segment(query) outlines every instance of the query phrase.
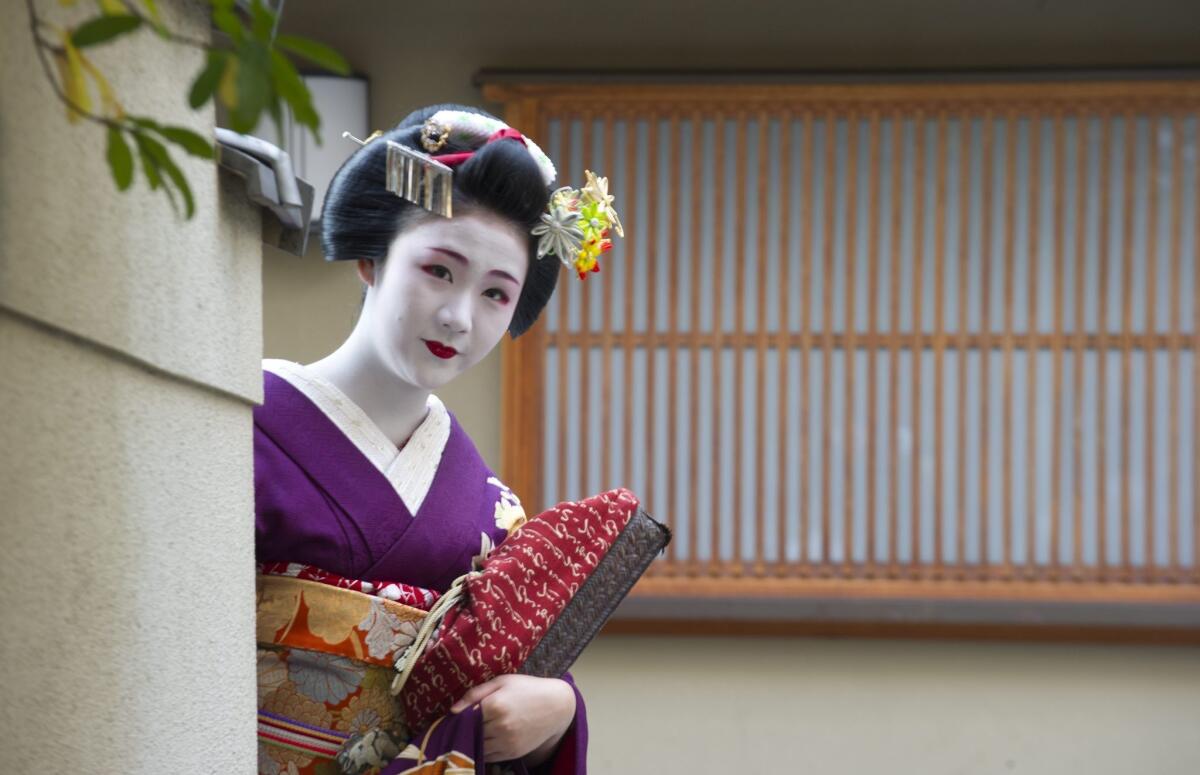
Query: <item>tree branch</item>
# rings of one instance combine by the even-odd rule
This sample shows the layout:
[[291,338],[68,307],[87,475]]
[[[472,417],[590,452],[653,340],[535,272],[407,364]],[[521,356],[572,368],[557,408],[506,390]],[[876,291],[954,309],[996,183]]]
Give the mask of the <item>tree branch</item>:
[[77,105],[65,94],[54,75],[46,56],[46,50],[59,52],[63,49],[51,45],[41,37],[38,27],[49,25],[38,17],[34,4],[34,0],[25,0],[30,16],[30,28],[39,60],[45,75],[58,99],[66,105],[68,109],[80,117],[106,127],[116,129],[120,131],[126,129],[124,124],[108,117],[94,113]]

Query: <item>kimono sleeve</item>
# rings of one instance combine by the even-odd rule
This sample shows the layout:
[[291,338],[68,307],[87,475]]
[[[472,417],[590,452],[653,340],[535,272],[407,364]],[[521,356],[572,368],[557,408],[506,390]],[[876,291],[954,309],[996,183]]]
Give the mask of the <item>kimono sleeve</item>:
[[575,695],[576,702],[574,718],[570,726],[564,734],[554,755],[541,765],[530,769],[531,775],[586,775],[586,767],[588,734],[585,701],[570,672],[563,675],[563,680],[570,685]]

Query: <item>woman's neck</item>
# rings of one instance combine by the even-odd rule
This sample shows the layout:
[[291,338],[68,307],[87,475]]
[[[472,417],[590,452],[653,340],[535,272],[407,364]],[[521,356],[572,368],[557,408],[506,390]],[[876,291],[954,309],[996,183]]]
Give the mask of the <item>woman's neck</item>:
[[366,341],[356,330],[339,348],[326,357],[307,366],[316,375],[332,383],[365,412],[366,414],[397,447],[402,446],[426,417],[429,391],[399,380],[396,375],[382,366]]

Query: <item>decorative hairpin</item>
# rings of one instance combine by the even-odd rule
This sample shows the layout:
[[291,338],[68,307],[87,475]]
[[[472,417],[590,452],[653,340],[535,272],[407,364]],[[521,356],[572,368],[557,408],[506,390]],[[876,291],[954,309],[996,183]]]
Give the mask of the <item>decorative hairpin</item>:
[[612,205],[614,197],[608,193],[608,180],[604,177],[598,177],[590,170],[585,170],[586,184],[582,189],[563,187],[553,193],[546,213],[541,216],[542,222],[531,230],[539,239],[537,254],[539,258],[550,254],[558,256],[564,265],[574,268],[581,279],[585,279],[588,273],[600,271],[599,256],[612,249],[612,241],[609,237],[610,230],[624,238],[623,228],[618,215]]
[[[417,150],[389,140],[387,144],[386,174],[385,185],[387,189],[403,199],[418,205],[434,213],[448,218],[452,216],[452,168],[433,157]],[[438,148],[445,144],[448,128],[439,135],[431,134],[431,128],[428,122],[422,132],[422,143],[428,148],[431,144]],[[377,130],[365,140],[360,140],[348,132],[343,132],[343,137],[348,138],[364,146],[383,134]]]
[[[535,143],[497,119],[464,111],[442,110],[430,117],[421,128],[420,142],[426,153],[389,140],[387,144],[386,187],[398,196],[444,217],[452,216],[452,169],[471,157],[474,151],[434,155],[448,144],[476,149],[486,144],[500,140],[514,140],[522,142],[538,165],[547,186],[553,183],[557,174],[552,162]],[[623,226],[612,204],[614,197],[608,193],[608,180],[587,169],[585,185],[580,189],[561,187],[552,194],[547,209],[531,233],[538,238],[537,256],[556,255],[564,265],[574,268],[580,279],[600,270],[599,257],[612,248],[611,231],[624,238]],[[364,146],[380,135],[378,131],[362,142],[348,133],[342,134]]]

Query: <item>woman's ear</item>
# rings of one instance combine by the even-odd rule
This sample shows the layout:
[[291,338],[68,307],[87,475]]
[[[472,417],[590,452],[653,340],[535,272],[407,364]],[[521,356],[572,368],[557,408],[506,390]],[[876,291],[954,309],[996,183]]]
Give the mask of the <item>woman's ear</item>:
[[368,286],[373,287],[376,277],[376,269],[374,261],[366,259],[357,259],[357,272],[361,280]]

